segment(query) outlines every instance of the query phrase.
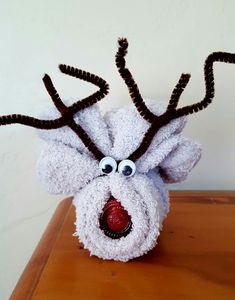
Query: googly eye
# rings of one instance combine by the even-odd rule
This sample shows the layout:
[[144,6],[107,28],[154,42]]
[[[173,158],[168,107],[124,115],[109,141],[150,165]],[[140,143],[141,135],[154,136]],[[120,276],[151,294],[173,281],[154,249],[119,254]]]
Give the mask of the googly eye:
[[127,177],[130,177],[134,175],[136,171],[136,167],[134,162],[130,160],[126,159],[128,160],[123,160],[119,163],[118,168],[118,172],[123,175]]
[[116,172],[117,166],[117,164],[115,160],[111,157],[104,157],[99,163],[99,168],[102,173],[102,174],[106,174],[106,175]]

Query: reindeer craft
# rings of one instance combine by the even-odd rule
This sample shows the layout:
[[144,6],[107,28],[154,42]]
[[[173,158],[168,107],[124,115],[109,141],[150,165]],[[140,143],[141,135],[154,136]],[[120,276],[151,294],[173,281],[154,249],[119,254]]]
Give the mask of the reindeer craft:
[[69,106],[65,105],[58,94],[49,76],[45,75],[43,79],[44,84],[55,106],[45,113],[42,119],[17,114],[0,116],[0,125],[5,125],[17,123],[37,128],[39,135],[45,142],[38,161],[37,167],[39,178],[49,192],[57,194],[72,194],[74,198],[73,202],[76,208],[76,234],[90,253],[104,259],[111,259],[121,261],[126,261],[145,254],[156,245],[163,221],[169,211],[169,201],[166,183],[178,182],[184,180],[201,157],[201,148],[198,144],[182,136],[181,132],[186,122],[186,116],[203,110],[211,103],[214,96],[214,83],[213,66],[214,62],[235,63],[235,54],[216,52],[209,55],[205,62],[204,71],[206,93],[204,99],[199,102],[177,109],[179,99],[190,79],[190,74],[182,74],[172,93],[169,103],[166,107],[154,101],[145,101],[142,97],[130,71],[126,66],[125,57],[127,53],[128,43],[124,38],[118,40],[119,47],[116,56],[116,66],[129,91],[130,96],[134,105],[109,112],[102,117],[96,104],[108,94],[109,87],[105,80],[88,72],[65,65],[59,65],[60,71],[65,74],[95,84],[99,89],[95,93]]

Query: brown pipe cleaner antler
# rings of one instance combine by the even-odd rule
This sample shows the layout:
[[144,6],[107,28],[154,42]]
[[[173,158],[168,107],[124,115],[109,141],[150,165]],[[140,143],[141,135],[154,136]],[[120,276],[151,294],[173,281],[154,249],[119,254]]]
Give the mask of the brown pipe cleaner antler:
[[29,126],[40,129],[56,129],[67,125],[74,131],[97,160],[103,159],[104,155],[97,147],[80,125],[75,122],[73,118],[74,114],[82,110],[91,106],[102,99],[106,95],[108,94],[109,87],[105,80],[95,75],[85,71],[68,66],[64,65],[59,65],[59,69],[64,73],[68,75],[72,76],[91,83],[99,87],[99,90],[87,97],[81,100],[76,102],[70,106],[66,106],[62,101],[52,82],[50,77],[46,73],[43,79],[44,84],[54,104],[58,110],[61,114],[61,117],[53,120],[42,120],[32,117],[18,114],[6,115],[0,117],[0,125],[6,125],[10,124],[17,123]]
[[151,124],[139,146],[128,158],[133,161],[135,161],[139,158],[146,152],[154,137],[160,128],[168,123],[173,119],[195,113],[204,109],[213,101],[215,91],[214,85],[213,62],[235,63],[235,54],[223,52],[215,52],[209,55],[206,60],[204,66],[204,75],[206,91],[205,96],[202,101],[180,108],[176,109],[181,95],[188,83],[190,78],[190,74],[182,74],[176,86],[173,91],[165,113],[159,116],[155,115],[147,108],[130,71],[126,67],[125,57],[127,53],[128,43],[127,39],[123,38],[118,40],[119,46],[116,56],[116,65],[120,74],[127,86],[132,100],[138,111],[143,118]]

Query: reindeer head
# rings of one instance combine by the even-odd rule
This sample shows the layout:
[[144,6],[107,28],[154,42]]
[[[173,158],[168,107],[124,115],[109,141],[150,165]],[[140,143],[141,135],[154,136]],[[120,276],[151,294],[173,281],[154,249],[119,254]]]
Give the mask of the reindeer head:
[[90,253],[102,258],[125,261],[144,254],[155,246],[163,220],[168,211],[169,202],[165,183],[177,182],[185,179],[188,174],[200,158],[200,145],[181,136],[181,132],[186,122],[186,116],[204,109],[210,104],[214,96],[214,85],[213,62],[235,63],[235,54],[216,52],[209,55],[205,62],[204,71],[206,91],[204,99],[199,102],[177,109],[179,99],[190,78],[190,74],[182,74],[172,93],[169,103],[167,107],[150,101],[144,101],[130,72],[126,66],[125,57],[127,53],[128,43],[126,39],[118,39],[119,46],[116,56],[116,65],[120,74],[128,88],[134,106],[119,109],[101,116],[96,103],[107,95],[109,87],[105,81],[96,75],[65,65],[58,65],[62,73],[87,81],[98,86],[99,90],[87,97],[68,106],[63,103],[48,75],[44,75],[43,82],[56,108],[50,110],[44,114],[44,120],[16,114],[0,117],[0,125],[18,123],[39,129],[39,135],[45,142],[38,163],[38,170],[39,178],[49,192],[59,194],[72,194],[74,198],[74,204],[76,208],[76,233]]

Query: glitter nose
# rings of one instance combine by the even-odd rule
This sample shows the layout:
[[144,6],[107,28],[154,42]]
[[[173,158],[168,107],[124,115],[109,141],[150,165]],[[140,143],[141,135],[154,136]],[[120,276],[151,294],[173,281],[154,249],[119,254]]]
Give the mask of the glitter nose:
[[119,237],[127,235],[129,233],[131,225],[131,219],[127,212],[124,208],[119,201],[111,197],[104,207],[100,222],[101,222],[101,228],[105,229],[105,233],[109,232],[111,237],[116,237],[111,235],[112,233],[117,234],[118,234]]

